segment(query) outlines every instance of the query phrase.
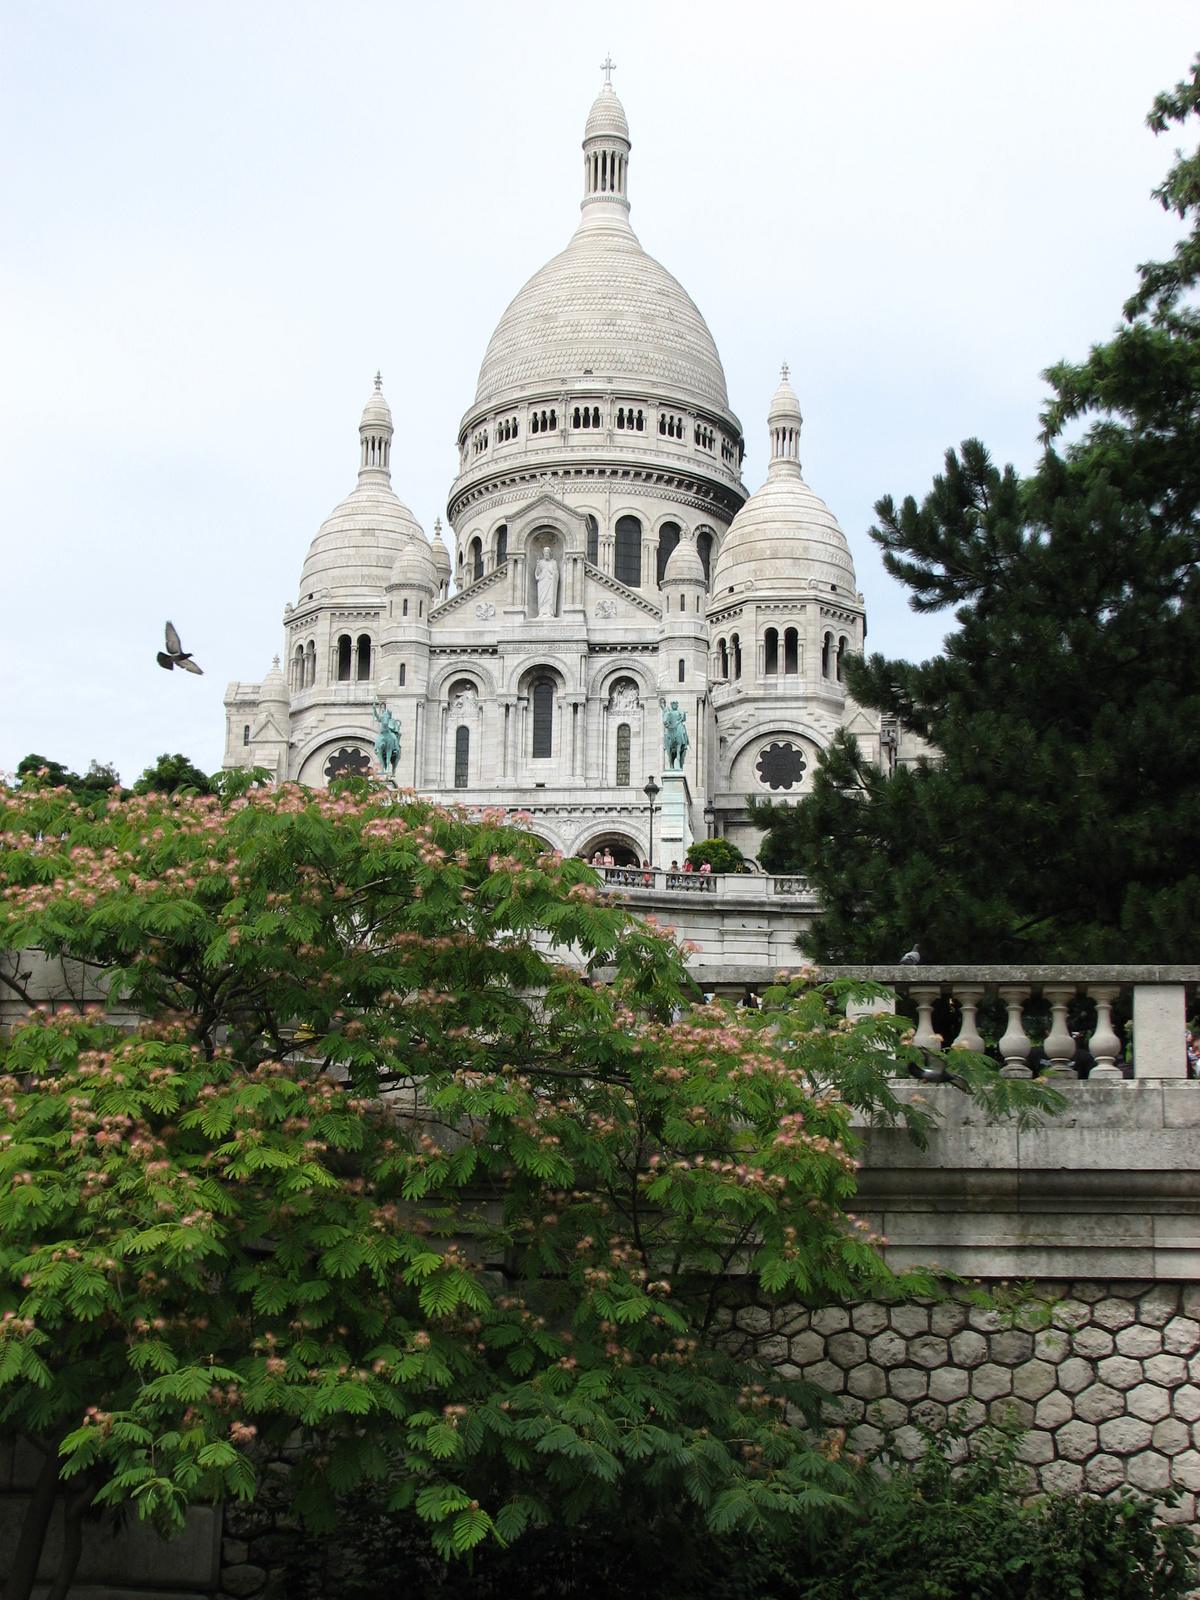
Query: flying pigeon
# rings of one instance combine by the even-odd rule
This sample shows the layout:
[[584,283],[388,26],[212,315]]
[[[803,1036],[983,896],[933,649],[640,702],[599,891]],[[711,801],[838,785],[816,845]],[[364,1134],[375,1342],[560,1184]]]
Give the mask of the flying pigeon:
[[179,636],[172,623],[167,621],[165,627],[165,635],[166,651],[157,652],[157,660],[160,666],[167,670],[172,670],[175,666],[197,675],[203,675],[202,670],[193,660],[191,654],[183,651]]
[[920,964],[921,958],[918,946],[914,944],[912,948],[901,957],[901,964]]

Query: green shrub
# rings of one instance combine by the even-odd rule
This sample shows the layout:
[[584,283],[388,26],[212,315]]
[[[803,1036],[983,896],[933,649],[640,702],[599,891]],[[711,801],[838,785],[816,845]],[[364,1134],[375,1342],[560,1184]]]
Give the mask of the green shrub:
[[742,870],[745,862],[743,852],[729,840],[718,838],[695,842],[687,851],[687,860],[697,869],[706,861],[714,872],[736,872]]

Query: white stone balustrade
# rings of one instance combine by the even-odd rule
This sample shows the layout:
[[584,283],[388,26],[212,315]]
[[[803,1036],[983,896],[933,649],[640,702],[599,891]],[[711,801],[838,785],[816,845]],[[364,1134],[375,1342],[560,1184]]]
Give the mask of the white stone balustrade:
[[1042,1046],[1047,1059],[1039,1075],[1073,1079],[1077,1040],[1068,1027],[1068,1010],[1077,998],[1090,997],[1096,1008],[1096,1026],[1084,1043],[1094,1059],[1090,1080],[1122,1079],[1121,1042],[1112,1024],[1112,1008],[1121,995],[1133,993],[1132,1060],[1136,1079],[1187,1078],[1187,997],[1200,989],[1200,967],[1166,966],[912,967],[841,966],[822,968],[822,978],[853,978],[880,983],[911,999],[918,1010],[914,1042],[927,1049],[942,1049],[942,1040],[933,1028],[933,1007],[939,998],[951,997],[961,1009],[962,1027],[952,1046],[982,1052],[986,1046],[978,1030],[977,1010],[985,995],[997,995],[1007,1008],[1008,1024],[998,1043],[1002,1076],[1027,1079],[1033,1073],[1028,1060],[1033,1046],[1025,1026],[1026,1006],[1039,997],[1050,1006],[1051,1026]]

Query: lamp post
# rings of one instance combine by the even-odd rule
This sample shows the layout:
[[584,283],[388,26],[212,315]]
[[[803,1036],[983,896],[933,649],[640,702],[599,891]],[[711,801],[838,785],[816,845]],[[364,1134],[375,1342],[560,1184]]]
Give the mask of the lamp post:
[[706,827],[706,837],[710,839],[715,836],[716,810],[711,804],[705,807],[703,815]]
[[649,858],[650,868],[653,869],[653,822],[655,797],[661,791],[652,774],[648,779],[643,791],[647,797],[649,804]]

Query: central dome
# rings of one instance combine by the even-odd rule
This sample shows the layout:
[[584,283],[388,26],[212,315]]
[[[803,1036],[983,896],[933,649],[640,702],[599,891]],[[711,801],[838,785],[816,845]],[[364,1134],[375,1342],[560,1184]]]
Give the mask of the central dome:
[[577,384],[585,378],[623,380],[641,389],[654,386],[724,412],[729,408],[725,378],[717,348],[701,313],[675,277],[644,251],[627,222],[603,227],[581,225],[566,249],[550,261],[525,284],[505,312],[489,344],[479,375],[475,405],[489,405],[533,387]]
[[567,247],[528,280],[507,308],[489,344],[479,374],[475,407],[489,406],[529,393],[611,380],[727,412],[728,396],[721,360],[704,318],[679,282],[643,249],[628,222],[627,168],[630,145],[624,111],[609,85],[597,97],[588,119],[583,143],[585,174],[583,221]]

